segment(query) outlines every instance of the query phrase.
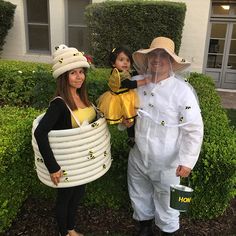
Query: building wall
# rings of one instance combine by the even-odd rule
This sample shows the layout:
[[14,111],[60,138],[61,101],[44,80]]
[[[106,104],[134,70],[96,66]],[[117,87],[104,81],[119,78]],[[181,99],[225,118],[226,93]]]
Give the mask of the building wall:
[[[189,70],[193,71],[202,72],[206,39],[209,17],[209,12],[211,1],[209,0],[181,0],[181,2],[186,2],[187,9],[184,28],[182,38],[182,42],[179,55],[190,61],[192,64]],[[43,62],[51,62],[51,56],[49,55],[27,53],[26,44],[24,14],[24,6],[22,0],[10,0],[13,4],[17,5],[15,16],[14,25],[10,31],[6,39],[6,43],[3,48],[2,58]],[[51,45],[51,52],[55,51],[54,47],[62,43],[65,43],[65,0],[49,0],[50,16]],[[93,0],[94,3],[102,2],[104,0]],[[180,2],[180,0],[168,0],[171,1]]]
[[[3,52],[2,53],[1,58],[6,59],[11,59],[27,61],[44,62],[51,62],[51,55],[47,55],[38,53],[28,53],[26,47],[27,43],[26,40],[26,36],[24,8],[24,0],[10,0],[11,3],[17,5],[15,13],[14,24],[8,34],[6,38],[6,42],[3,48]],[[55,46],[60,44],[65,43],[65,11],[64,0],[50,0],[49,3],[50,30],[51,38],[51,52],[55,51]]]
[[10,30],[5,40],[6,42],[3,47],[3,51],[1,57],[4,58],[15,59],[19,59],[19,60],[24,58],[26,49],[26,44],[25,29],[24,20],[23,1],[19,0],[11,0],[10,2],[16,5],[17,5],[15,12],[14,23],[13,27]]
[[208,26],[210,10],[211,2],[210,0],[180,0],[182,1],[176,0],[168,0],[170,1],[179,2],[183,2],[186,4],[187,8],[184,27],[182,36],[181,47],[179,53],[180,56],[186,59],[191,62],[190,71],[202,72],[203,68],[205,49],[206,51],[206,41]]
[[56,46],[60,45],[61,44],[65,44],[66,40],[65,29],[65,16],[66,18],[65,9],[65,1],[63,0],[49,0],[49,7],[50,21],[49,19],[50,25],[51,45],[51,52],[54,52]]

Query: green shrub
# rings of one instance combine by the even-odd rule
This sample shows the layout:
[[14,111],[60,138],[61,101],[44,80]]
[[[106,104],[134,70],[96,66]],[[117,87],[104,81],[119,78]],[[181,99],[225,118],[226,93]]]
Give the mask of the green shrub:
[[2,50],[3,46],[5,42],[5,39],[9,30],[13,26],[14,16],[16,5],[15,5],[11,3],[6,1],[0,0],[0,37],[0,53]]
[[194,189],[194,196],[189,213],[190,216],[194,218],[205,219],[211,219],[222,214],[225,210],[236,193],[235,189],[236,171],[236,134],[235,129],[231,127],[225,111],[220,104],[220,98],[214,88],[213,80],[209,77],[195,73],[193,73],[190,78],[190,82],[194,87],[198,93],[204,124],[204,139],[199,160],[196,165],[190,179],[192,185]]
[[[50,64],[35,63],[27,62],[14,61],[0,60],[0,104],[4,105],[17,106],[31,106],[38,109],[43,109],[47,107],[49,103],[55,92],[55,80],[52,76]],[[98,96],[108,89],[107,82],[110,73],[110,69],[98,69],[90,69],[88,73],[87,84],[89,96],[91,101],[95,103]]]
[[[38,180],[34,166],[33,151],[31,145],[31,129],[33,119],[41,112],[31,108],[21,108],[5,106],[1,108],[0,115],[0,201],[0,233],[10,226],[16,215],[19,211],[25,199],[30,195],[40,198],[55,198],[55,189],[46,186]],[[115,126],[111,126],[113,162],[112,166],[109,172],[101,178],[87,185],[87,194],[85,200],[85,205],[97,205],[117,209],[121,207],[127,207],[128,197],[126,182],[126,172],[128,152],[128,148],[125,142],[126,133],[118,131]]]
[[51,66],[50,66],[46,69],[45,67],[39,66],[36,70],[32,77],[32,81],[33,80],[35,84],[32,90],[32,99],[30,105],[35,108],[40,109],[42,109],[48,107],[50,101],[53,97],[55,92],[56,85],[56,81],[53,77],[51,71]]
[[94,57],[95,64],[101,66],[108,66],[108,56],[112,49],[121,45],[126,45],[132,52],[141,48],[149,48],[151,41],[158,36],[166,36],[172,38],[175,42],[176,46],[176,50],[178,53],[180,47],[185,15],[186,7],[184,3],[180,3],[161,1],[148,1],[135,0],[131,1],[108,1],[100,3],[94,3],[88,6],[85,13],[89,30],[89,34],[91,53]]
[[[32,80],[35,81],[35,85],[32,91],[32,97],[31,104],[28,104],[36,108],[42,109],[48,107],[48,105],[55,92],[55,85],[56,87],[55,81],[57,81],[53,78],[50,70],[46,70],[42,67],[38,67],[33,75]],[[111,70],[105,69],[91,69],[88,73],[86,82],[87,84],[88,93],[90,100],[95,104],[99,94],[101,94],[108,89],[107,83],[107,79],[109,75],[110,71]]]
[[3,107],[0,111],[0,232],[1,232],[10,225],[12,221],[21,207],[24,200],[27,198],[32,182],[35,178],[35,172],[32,163],[31,130],[32,120],[39,112],[31,108],[27,109],[23,109],[14,107]]
[[[46,64],[42,64],[27,62],[14,61],[0,60],[0,85],[1,83],[0,92],[0,103],[2,104],[14,106],[28,106],[32,105],[32,102],[36,100],[34,97],[39,95],[36,93],[35,86],[41,81],[41,77],[37,77],[38,70],[41,72],[42,68],[46,71],[50,71],[50,65]],[[47,88],[45,82],[45,89]]]
[[[56,80],[52,77],[51,72],[50,70],[46,70],[42,67],[38,67],[35,72],[32,78],[35,81],[37,81],[33,89],[31,105],[32,106],[39,109],[46,108],[48,105],[50,100],[53,96],[55,92],[55,86],[56,86],[55,82]],[[107,83],[107,79],[109,75],[110,71],[111,70],[105,69],[92,69],[88,71],[86,83],[87,83],[88,93],[90,100],[95,103],[97,98],[98,98],[98,95],[103,93],[104,91],[108,89]]]
[[[191,183],[194,190],[194,197],[188,215],[194,218],[203,218],[210,219],[222,214],[235,194],[235,170],[236,136],[235,131],[230,125],[225,111],[220,104],[220,99],[215,90],[213,80],[210,78],[201,74],[193,73],[190,77],[190,82],[195,89],[198,95],[203,117],[205,129],[204,140],[199,160],[190,178]],[[0,112],[0,207],[0,226],[3,225],[2,229],[10,224],[20,207],[24,199],[30,194],[36,195],[39,197],[54,197],[56,192],[52,189],[40,183],[33,168],[34,164],[33,153],[31,147],[31,127],[34,117],[41,112],[30,108],[24,109],[8,107],[3,107]],[[98,180],[87,185],[87,196],[84,204],[93,205],[108,206],[116,209],[122,207],[130,208],[126,181],[127,161],[129,149],[126,143],[127,133],[118,131],[116,126],[110,126],[111,136],[113,164],[109,172],[104,176]],[[27,86],[32,91],[28,104],[36,105],[37,98],[44,102],[39,107],[45,108],[48,104],[49,98],[54,86],[55,80],[51,77],[50,65],[39,66],[36,64],[9,62],[4,62],[3,70],[0,65],[0,80],[2,84],[7,82],[10,77],[14,67],[17,71],[24,66],[29,73],[22,73],[22,76],[26,76],[31,81]],[[87,83],[90,98],[94,101],[107,89],[107,79],[110,73],[110,69],[96,69],[90,71],[88,75]],[[16,92],[20,92],[22,97],[22,90],[15,90],[10,88],[15,97],[19,97]],[[35,68],[35,73],[30,72]]]
[[93,69],[89,70],[87,81],[87,85],[88,93],[90,100],[94,103],[95,103],[99,96],[107,90],[108,90],[108,86],[107,84],[111,69],[108,69],[101,68],[97,69]]

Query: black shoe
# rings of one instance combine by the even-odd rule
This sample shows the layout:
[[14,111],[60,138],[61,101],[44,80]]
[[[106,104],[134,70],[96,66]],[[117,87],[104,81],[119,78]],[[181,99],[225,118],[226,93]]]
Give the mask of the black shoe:
[[152,220],[145,220],[147,221],[142,221],[138,222],[140,223],[140,229],[137,235],[138,236],[154,236],[154,234],[152,228]]

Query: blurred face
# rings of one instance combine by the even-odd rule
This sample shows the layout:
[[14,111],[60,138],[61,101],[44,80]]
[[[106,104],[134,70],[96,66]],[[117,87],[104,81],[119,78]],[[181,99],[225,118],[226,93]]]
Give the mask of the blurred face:
[[72,69],[74,70],[69,71],[69,75],[68,79],[70,88],[72,89],[76,89],[81,88],[82,85],[85,79],[85,72],[83,68],[75,68],[77,69]]
[[113,67],[117,68],[120,71],[128,71],[130,69],[131,63],[129,57],[123,52],[121,52],[117,57],[115,63],[114,62]]
[[159,49],[153,51],[148,54],[148,70],[152,73],[150,74],[155,74],[158,76],[164,75],[168,73],[169,75],[171,67],[170,62],[170,57],[168,53],[165,50]]

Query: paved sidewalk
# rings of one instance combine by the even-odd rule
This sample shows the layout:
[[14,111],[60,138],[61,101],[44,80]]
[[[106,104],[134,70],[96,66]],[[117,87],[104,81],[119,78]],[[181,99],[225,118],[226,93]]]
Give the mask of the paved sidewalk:
[[226,91],[217,90],[218,95],[219,94],[221,98],[221,102],[223,107],[229,109],[236,109],[236,90]]

